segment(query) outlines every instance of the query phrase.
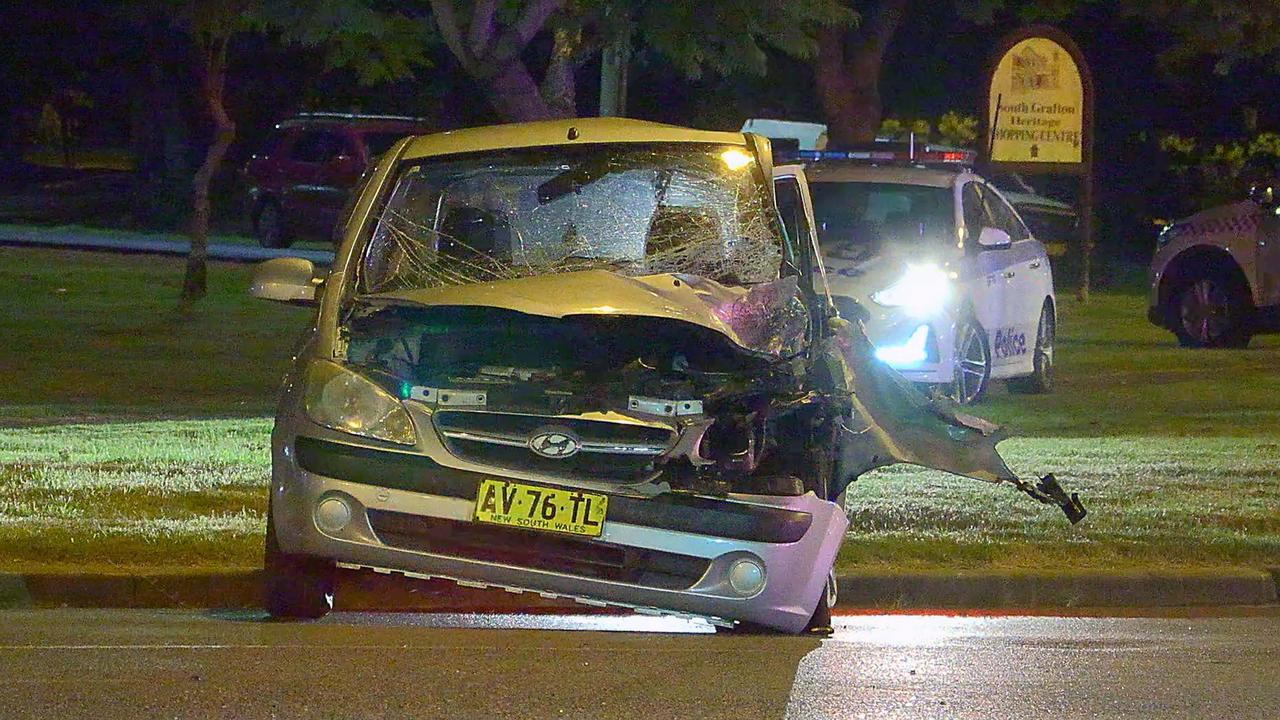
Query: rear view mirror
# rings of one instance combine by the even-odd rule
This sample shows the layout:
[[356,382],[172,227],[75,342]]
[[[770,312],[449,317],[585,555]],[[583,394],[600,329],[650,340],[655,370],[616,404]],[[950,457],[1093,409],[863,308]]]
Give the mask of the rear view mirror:
[[978,239],[978,243],[981,248],[987,250],[996,250],[1009,248],[1012,244],[1012,240],[1009,234],[1003,230],[997,228],[985,227],[981,232]]
[[312,262],[303,258],[288,257],[271,259],[259,265],[255,271],[249,293],[254,297],[280,302],[308,305],[315,303],[319,280],[315,276],[315,268]]

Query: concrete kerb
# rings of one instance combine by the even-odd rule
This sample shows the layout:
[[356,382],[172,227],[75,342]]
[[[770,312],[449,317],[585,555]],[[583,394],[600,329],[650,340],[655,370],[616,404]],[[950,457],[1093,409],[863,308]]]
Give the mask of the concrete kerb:
[[[1280,569],[1265,571],[1231,569],[1218,571],[1167,571],[1096,573],[1034,573],[1020,572],[980,573],[842,572],[838,606],[843,609],[874,609],[1131,608],[1275,605],[1280,597]],[[58,607],[147,608],[260,608],[263,578],[260,571],[124,575],[55,573],[0,574],[0,608]],[[363,571],[340,573],[335,603],[340,611],[512,612],[596,611],[573,601],[543,598],[534,593],[514,593],[460,587],[448,581],[421,581]]]
[[[182,236],[174,234],[140,233],[106,233],[99,231],[60,228],[14,229],[0,224],[0,246],[35,247],[120,253],[183,256],[189,253],[189,241]],[[333,251],[293,248],[285,249],[269,249],[255,246],[219,243],[215,241],[207,247],[208,259],[235,262],[259,262],[273,258],[296,257],[310,260],[319,265],[330,265],[333,260]]]

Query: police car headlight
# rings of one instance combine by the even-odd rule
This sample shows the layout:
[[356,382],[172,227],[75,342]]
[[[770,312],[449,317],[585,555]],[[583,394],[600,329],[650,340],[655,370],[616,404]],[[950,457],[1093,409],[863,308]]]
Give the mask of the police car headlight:
[[316,423],[341,432],[406,445],[415,445],[416,435],[411,418],[399,400],[370,380],[335,363],[317,360],[307,367],[305,377],[304,406],[307,415]]
[[883,306],[900,308],[908,314],[915,317],[923,317],[936,314],[945,308],[952,295],[952,280],[948,273],[936,265],[909,265],[903,277],[889,287],[870,295],[873,301]]
[[1163,247],[1176,238],[1181,232],[1184,226],[1178,223],[1172,223],[1163,227],[1157,237],[1157,248]]

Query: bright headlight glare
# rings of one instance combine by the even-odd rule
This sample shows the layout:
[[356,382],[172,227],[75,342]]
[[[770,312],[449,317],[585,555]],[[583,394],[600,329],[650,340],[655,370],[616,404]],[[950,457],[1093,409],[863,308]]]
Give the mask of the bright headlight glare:
[[736,148],[731,148],[722,152],[720,156],[727,169],[736,171],[746,166],[752,162],[753,156],[744,151]]
[[920,325],[912,334],[903,345],[878,348],[875,352],[876,358],[895,368],[907,368],[916,366],[928,360],[927,344],[929,335],[929,325]]
[[883,306],[901,308],[911,316],[922,317],[936,314],[944,308],[951,297],[952,281],[948,274],[936,265],[909,265],[904,275],[890,287],[875,293],[871,297],[873,301]]
[[1157,238],[1157,247],[1163,247],[1176,238],[1183,227],[1176,223],[1172,223],[1163,227]]
[[407,445],[416,444],[416,435],[412,421],[407,411],[396,398],[368,379],[335,363],[317,360],[307,368],[304,401],[305,412],[316,423],[345,433]]

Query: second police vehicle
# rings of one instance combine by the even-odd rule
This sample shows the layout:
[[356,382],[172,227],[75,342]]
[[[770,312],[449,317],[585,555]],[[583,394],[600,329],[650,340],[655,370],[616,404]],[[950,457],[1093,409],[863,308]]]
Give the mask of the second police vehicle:
[[1037,240],[999,190],[971,170],[975,157],[971,151],[916,144],[877,143],[852,150],[798,150],[789,155],[806,166],[821,247],[835,300],[843,315],[860,318],[877,349],[877,356],[912,381],[936,387],[964,405],[980,401],[992,380],[1004,380],[1013,392],[1042,393],[1051,390],[1057,308],[1047,248]]

